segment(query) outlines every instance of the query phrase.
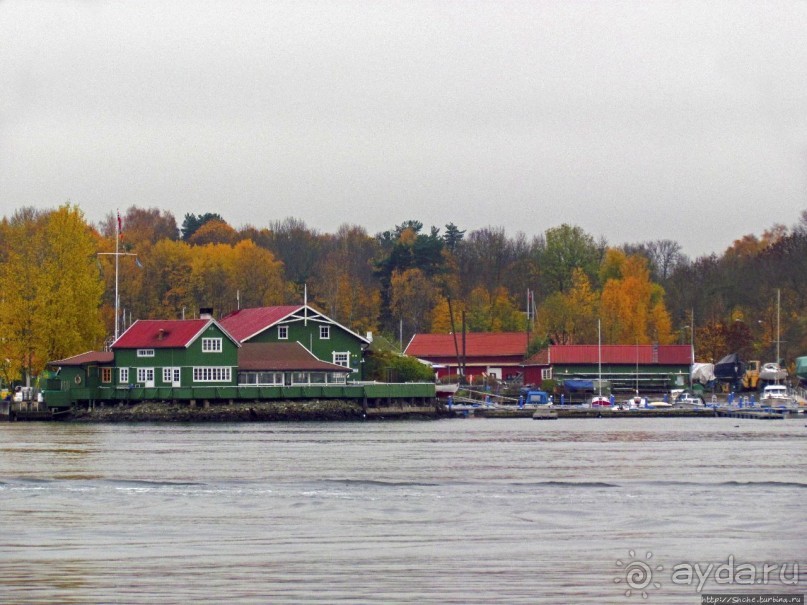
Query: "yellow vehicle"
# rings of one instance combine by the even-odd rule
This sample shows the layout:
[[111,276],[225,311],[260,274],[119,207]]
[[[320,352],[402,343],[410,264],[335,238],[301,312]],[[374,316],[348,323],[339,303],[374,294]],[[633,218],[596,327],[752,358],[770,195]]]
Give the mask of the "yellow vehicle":
[[760,367],[760,362],[757,360],[746,361],[746,369],[741,379],[743,390],[757,390],[760,377],[759,373]]

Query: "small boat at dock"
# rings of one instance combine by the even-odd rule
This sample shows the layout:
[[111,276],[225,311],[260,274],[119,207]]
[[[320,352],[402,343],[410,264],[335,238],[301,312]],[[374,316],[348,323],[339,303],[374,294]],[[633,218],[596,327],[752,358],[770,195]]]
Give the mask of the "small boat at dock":
[[533,413],[532,418],[535,420],[546,420],[557,419],[558,415],[557,411],[550,409],[538,409]]

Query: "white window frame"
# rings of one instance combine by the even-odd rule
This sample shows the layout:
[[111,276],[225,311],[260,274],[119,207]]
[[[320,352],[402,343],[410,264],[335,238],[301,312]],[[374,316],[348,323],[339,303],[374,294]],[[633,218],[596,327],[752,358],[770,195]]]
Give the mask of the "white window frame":
[[155,350],[153,349],[137,349],[137,357],[139,358],[150,357],[154,357],[155,355]]
[[277,334],[278,340],[288,340],[288,326],[284,325],[280,325],[279,327],[278,325],[278,332]]
[[319,328],[319,334],[320,340],[329,340],[330,338],[330,326],[328,325],[320,325]]
[[223,350],[223,338],[202,337],[201,347],[202,353],[221,353]]
[[137,383],[144,383],[144,384],[149,382],[154,383],[155,377],[155,369],[151,367],[140,367],[136,369]]
[[181,378],[181,369],[178,367],[162,367],[162,383],[173,384],[176,382],[180,382]]
[[333,363],[349,369],[351,369],[350,362],[350,352],[338,352],[334,351],[332,354]]
[[198,366],[193,368],[192,377],[194,383],[232,382],[232,366]]
[[128,384],[129,380],[129,367],[120,367],[119,370],[119,384]]
[[109,367],[103,367],[99,369],[101,374],[100,379],[102,384],[108,384],[112,382],[113,372],[113,368]]
[[544,380],[548,380],[552,379],[553,373],[552,369],[554,368],[551,367],[547,368],[542,368],[541,371],[541,379]]

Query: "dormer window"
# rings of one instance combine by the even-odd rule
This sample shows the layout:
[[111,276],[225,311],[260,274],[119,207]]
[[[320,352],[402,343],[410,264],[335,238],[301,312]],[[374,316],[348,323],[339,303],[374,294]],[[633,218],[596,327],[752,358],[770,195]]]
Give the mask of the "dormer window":
[[202,352],[208,353],[215,352],[222,352],[222,338],[202,338]]
[[154,357],[155,353],[154,349],[137,349],[137,357],[141,358],[144,357]]
[[287,340],[288,338],[288,326],[278,326],[278,339],[281,340]]

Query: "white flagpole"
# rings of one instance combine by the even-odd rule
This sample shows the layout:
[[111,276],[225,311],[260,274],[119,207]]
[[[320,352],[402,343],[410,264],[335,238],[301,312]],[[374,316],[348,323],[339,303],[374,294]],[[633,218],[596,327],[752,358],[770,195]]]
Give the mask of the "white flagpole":
[[116,224],[116,231],[115,268],[115,331],[114,336],[116,342],[119,336],[119,291],[118,280],[119,258],[120,223],[120,215],[118,209]]

